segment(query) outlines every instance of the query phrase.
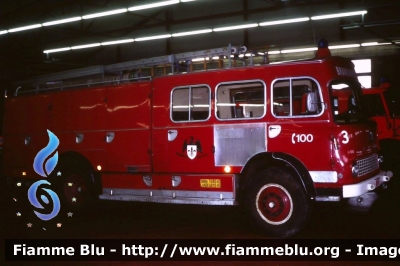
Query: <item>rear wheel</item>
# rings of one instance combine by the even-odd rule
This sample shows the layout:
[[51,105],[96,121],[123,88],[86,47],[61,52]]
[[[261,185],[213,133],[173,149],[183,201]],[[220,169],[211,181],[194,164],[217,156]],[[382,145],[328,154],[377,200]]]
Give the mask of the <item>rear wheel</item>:
[[285,238],[290,237],[299,232],[305,225],[311,213],[311,207],[304,190],[295,178],[288,172],[280,168],[271,168],[259,172],[253,177],[251,185],[246,194],[246,205],[251,216],[256,225],[262,230],[273,236]]
[[69,164],[62,164],[55,169],[52,176],[51,181],[52,185],[54,182],[56,189],[56,191],[60,199],[62,208],[67,210],[76,211],[83,211],[89,208],[93,207],[94,201],[93,191],[93,187],[90,176],[90,171],[83,166],[78,164],[71,163]]

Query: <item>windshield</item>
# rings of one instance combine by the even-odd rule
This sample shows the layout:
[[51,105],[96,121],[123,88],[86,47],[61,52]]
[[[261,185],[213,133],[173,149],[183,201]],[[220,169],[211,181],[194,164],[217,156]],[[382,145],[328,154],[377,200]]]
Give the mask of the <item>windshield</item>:
[[333,82],[330,84],[331,100],[332,112],[334,120],[337,124],[352,124],[365,122],[367,120],[363,106],[362,97],[360,97],[362,93],[361,91],[360,84],[357,82],[345,81],[339,80]]

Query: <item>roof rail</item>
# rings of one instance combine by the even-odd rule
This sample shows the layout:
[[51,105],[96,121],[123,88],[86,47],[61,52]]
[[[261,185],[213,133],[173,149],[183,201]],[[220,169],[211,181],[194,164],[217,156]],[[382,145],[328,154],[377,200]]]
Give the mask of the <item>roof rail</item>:
[[218,48],[175,54],[131,61],[108,65],[101,65],[66,71],[44,75],[20,82],[19,84],[30,84],[36,87],[42,84],[46,84],[47,82],[62,81],[84,77],[97,76],[105,77],[105,75],[119,75],[124,71],[128,71],[132,69],[138,69],[163,65],[169,65],[171,68],[171,73],[179,72],[179,63],[183,61],[186,65],[190,65],[194,59],[203,58],[209,58],[216,57],[228,59],[228,68],[232,67],[232,58],[236,57],[247,52],[247,48],[244,46],[233,46],[230,44],[226,47]]

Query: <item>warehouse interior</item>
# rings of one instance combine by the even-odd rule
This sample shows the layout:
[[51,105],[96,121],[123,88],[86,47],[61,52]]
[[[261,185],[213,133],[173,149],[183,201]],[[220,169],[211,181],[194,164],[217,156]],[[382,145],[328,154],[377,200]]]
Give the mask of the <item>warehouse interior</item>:
[[144,0],[136,1],[93,1],[79,1],[61,0],[46,1],[22,0],[20,1],[3,1],[0,6],[0,81],[4,84],[10,85],[51,73],[100,65],[107,65],[141,59],[180,53],[225,47],[229,44],[246,47],[253,50],[269,52],[269,62],[275,62],[313,57],[313,51],[299,52],[284,52],[288,50],[316,47],[318,40],[324,38],[328,40],[331,47],[336,47],[331,53],[355,59],[372,59],[372,86],[378,86],[381,75],[395,76],[394,67],[399,61],[400,35],[398,13],[400,9],[400,3],[395,0],[374,1],[370,0],[351,0],[343,1],[321,0],[239,0],[153,1]]
[[[107,66],[144,59],[230,47],[246,47],[247,52],[262,53],[266,64],[313,58],[319,39],[327,39],[332,55],[351,58],[362,69],[358,74],[364,87],[379,87],[383,77],[390,82],[392,88],[400,88],[399,74],[400,56],[400,1],[396,0],[178,0],[86,0],[82,1],[64,0],[17,0],[0,2],[0,94],[22,85],[39,86],[38,80],[51,83],[61,80],[48,78],[58,73],[75,73],[80,70],[98,68],[103,69]],[[97,238],[100,231],[105,238],[145,238],[149,236],[156,238],[264,238],[242,225],[246,222],[240,210],[232,213],[222,208],[209,209],[203,206],[197,211],[190,206],[161,206],[134,204],[135,214],[124,211],[132,206],[125,202],[117,206],[107,202],[88,221],[78,217],[73,223],[68,221],[63,232],[52,231],[45,237],[73,237]],[[329,209],[317,211],[311,225],[296,238],[396,238],[400,237],[398,202],[391,199],[397,197],[398,191],[391,189],[389,194],[375,204],[349,215],[348,210],[336,205]],[[202,66],[218,66],[216,59],[201,56],[192,61]],[[104,75],[118,75],[140,71],[129,68],[121,70],[100,73]],[[43,236],[43,230],[34,229],[27,237],[38,238]],[[7,232],[10,236],[25,237],[25,233]],[[387,225],[380,227],[372,224],[382,224],[381,218],[390,220]],[[76,224],[83,230],[76,234]],[[160,227],[160,217],[166,220]],[[165,74],[175,71],[169,68]],[[209,218],[200,222],[205,215]],[[199,231],[194,230],[195,226],[200,227]]]

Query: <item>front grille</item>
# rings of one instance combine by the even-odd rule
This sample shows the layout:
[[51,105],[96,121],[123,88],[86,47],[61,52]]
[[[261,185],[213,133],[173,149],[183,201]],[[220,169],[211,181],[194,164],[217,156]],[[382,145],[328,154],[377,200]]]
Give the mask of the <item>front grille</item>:
[[376,154],[374,154],[366,158],[359,160],[356,162],[358,170],[358,177],[362,176],[374,171],[379,168],[378,155]]

